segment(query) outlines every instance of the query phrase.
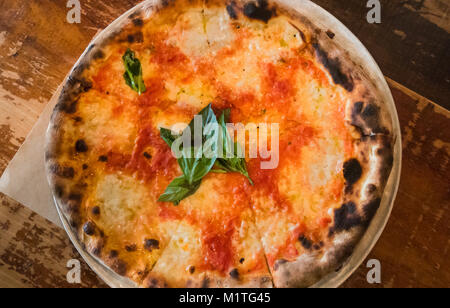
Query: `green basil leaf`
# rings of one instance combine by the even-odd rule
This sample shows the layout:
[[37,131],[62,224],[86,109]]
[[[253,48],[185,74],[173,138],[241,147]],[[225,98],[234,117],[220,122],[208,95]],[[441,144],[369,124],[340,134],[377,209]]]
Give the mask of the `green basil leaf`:
[[176,139],[180,137],[178,135],[173,133],[171,130],[164,128],[160,128],[160,135],[163,140],[170,146],[168,147],[172,147],[173,144]]
[[[172,202],[177,205],[180,201],[196,192],[198,189],[204,176],[206,176],[212,169],[217,159],[218,153],[219,132],[217,119],[212,109],[211,103],[197,115],[201,116],[201,122],[194,118],[185,130],[181,136],[175,135],[168,129],[161,128],[160,133],[163,140],[171,147],[177,139],[187,135],[189,129],[191,146],[181,149],[181,156],[178,160],[179,165],[183,173],[183,176],[174,180],[169,186],[164,194],[160,197],[159,201]],[[201,140],[202,144],[197,147],[193,144],[195,137],[195,129],[196,121],[199,126],[198,131],[201,132]],[[208,155],[205,155],[204,150],[209,149]]]
[[142,67],[140,61],[135,57],[135,53],[128,48],[123,57],[122,57],[125,69],[124,77],[126,84],[140,95],[146,91],[146,87],[143,78]]
[[[197,116],[201,116],[201,128],[197,131],[201,132],[202,144],[201,143],[202,148],[198,147],[194,144],[195,136],[195,117],[190,123],[183,133],[184,135],[188,129],[191,137],[191,147],[187,149],[182,149],[182,157],[178,161],[182,170],[185,175],[187,180],[191,183],[198,181],[208,174],[215,164],[218,154],[218,149],[219,135],[217,119],[212,109],[212,105],[210,104],[202,110]],[[207,149],[209,151],[207,157],[203,151]]]
[[232,138],[229,134],[226,123],[230,118],[231,109],[226,109],[222,114],[219,119],[219,124],[221,127],[222,134],[220,136],[221,141],[223,145],[223,151],[222,158],[218,158],[215,164],[215,170],[219,170],[222,172],[236,172],[240,173],[248,178],[249,182],[253,185],[253,182],[250,177],[248,173],[245,159],[239,157],[239,154],[242,150],[238,143],[233,142]]
[[175,204],[173,205],[178,205],[182,200],[194,194],[199,188],[202,182],[200,181],[190,184],[183,175],[173,180],[169,185],[164,193],[160,197],[158,200],[160,202],[171,202]]
[[[212,104],[210,104],[202,110],[197,116],[201,116],[202,122],[201,124],[203,136],[203,141],[204,141],[211,136],[213,132],[209,131],[205,131],[205,128],[210,124],[217,124],[218,122],[213,110],[212,109]],[[186,129],[186,130],[189,129],[191,133],[191,137],[193,142],[195,135],[195,117],[190,123]]]

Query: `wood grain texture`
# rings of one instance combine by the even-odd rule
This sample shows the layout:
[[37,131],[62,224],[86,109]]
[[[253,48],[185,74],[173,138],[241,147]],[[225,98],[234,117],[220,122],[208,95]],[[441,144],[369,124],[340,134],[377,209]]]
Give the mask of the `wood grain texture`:
[[[71,244],[64,230],[56,226],[1,193],[0,195],[0,287],[32,287],[45,288],[49,287],[66,288],[95,287],[102,287],[106,286],[87,266]],[[68,271],[67,262],[72,259],[78,260],[82,263],[81,274],[81,284],[68,284],[66,277]]]
[[[382,287],[448,287],[450,283],[449,249],[450,245],[449,215],[450,191],[450,112],[437,106],[409,89],[422,93],[443,105],[448,107],[448,2],[436,0],[406,1],[382,1],[386,14],[382,25],[368,25],[365,20],[365,1],[314,0],[319,4],[331,11],[362,39],[387,75],[407,86],[407,88],[389,79],[399,114],[402,128],[404,156],[401,186],[390,222],[370,257],[380,260],[382,265]],[[66,22],[66,0],[0,0],[0,103],[0,173],[3,171],[32,127],[44,106],[88,43],[97,32],[139,1],[100,1],[82,0],[82,24],[72,26]],[[69,285],[65,280],[67,260],[79,257],[63,231],[4,195],[0,195],[0,287],[105,287],[83,263],[82,285]],[[366,280],[367,268],[363,265],[344,285],[344,287],[370,287]]]
[[450,1],[446,0],[380,0],[382,16],[381,24],[369,24],[366,20],[366,16],[369,10],[366,6],[367,0],[311,0],[330,12],[348,27],[362,42],[366,46],[380,66],[384,74],[420,94],[450,110]]

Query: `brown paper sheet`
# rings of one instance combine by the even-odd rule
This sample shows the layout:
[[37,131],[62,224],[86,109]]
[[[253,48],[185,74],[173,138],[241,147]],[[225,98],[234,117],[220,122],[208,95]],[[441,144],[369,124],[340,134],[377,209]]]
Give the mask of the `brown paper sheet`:
[[0,191],[11,198],[26,206],[38,214],[58,225],[62,227],[56,208],[54,204],[52,194],[46,176],[44,162],[44,154],[45,138],[46,132],[53,108],[56,104],[61,88],[60,87],[45,108],[43,112],[23,144],[6,169],[0,179]]

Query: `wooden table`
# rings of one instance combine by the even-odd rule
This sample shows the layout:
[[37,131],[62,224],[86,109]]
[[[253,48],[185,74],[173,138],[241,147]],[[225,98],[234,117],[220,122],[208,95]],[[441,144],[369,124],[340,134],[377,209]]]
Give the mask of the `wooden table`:
[[[449,0],[382,0],[382,21],[380,25],[368,24],[365,17],[368,10],[364,0],[316,0],[314,1],[332,13],[347,25],[369,49],[387,76],[396,102],[403,134],[404,159],[401,185],[392,216],[384,233],[369,257],[380,260],[382,267],[382,285],[369,285],[366,280],[368,270],[364,263],[343,286],[348,287],[450,287],[450,281],[450,210],[450,112],[444,108],[450,108],[450,41]],[[82,0],[82,24],[70,24],[66,23],[66,0],[0,0],[0,174],[4,170],[34,124],[43,108],[74,63],[95,34],[139,1],[127,0]],[[82,285],[69,285],[66,280],[66,264],[69,259],[81,259],[70,243],[64,231],[6,196],[0,194],[0,287],[106,287],[83,263]]]

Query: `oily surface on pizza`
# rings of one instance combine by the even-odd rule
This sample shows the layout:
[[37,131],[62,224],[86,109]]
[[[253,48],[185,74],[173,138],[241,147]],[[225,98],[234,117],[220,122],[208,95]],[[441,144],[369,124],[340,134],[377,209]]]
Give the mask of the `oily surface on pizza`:
[[[118,273],[145,287],[303,287],[312,285],[329,272],[335,270],[349,255],[377,210],[392,163],[392,142],[390,122],[370,85],[331,44],[332,37],[316,31],[305,21],[279,6],[263,1],[169,1],[148,3],[129,17],[126,24],[102,43],[91,47],[67,82],[54,113],[49,129],[46,162],[50,183],[60,207],[86,249]],[[279,123],[279,163],[276,169],[261,170],[261,158],[247,159],[248,172],[255,185],[238,173],[208,174],[195,194],[181,201],[178,206],[157,200],[172,180],[182,173],[169,147],[160,136],[160,128],[170,128],[177,123],[187,123],[210,103],[217,116],[225,109],[231,109],[230,123]],[[140,61],[146,90],[140,95],[124,81],[123,55],[130,49]]]

